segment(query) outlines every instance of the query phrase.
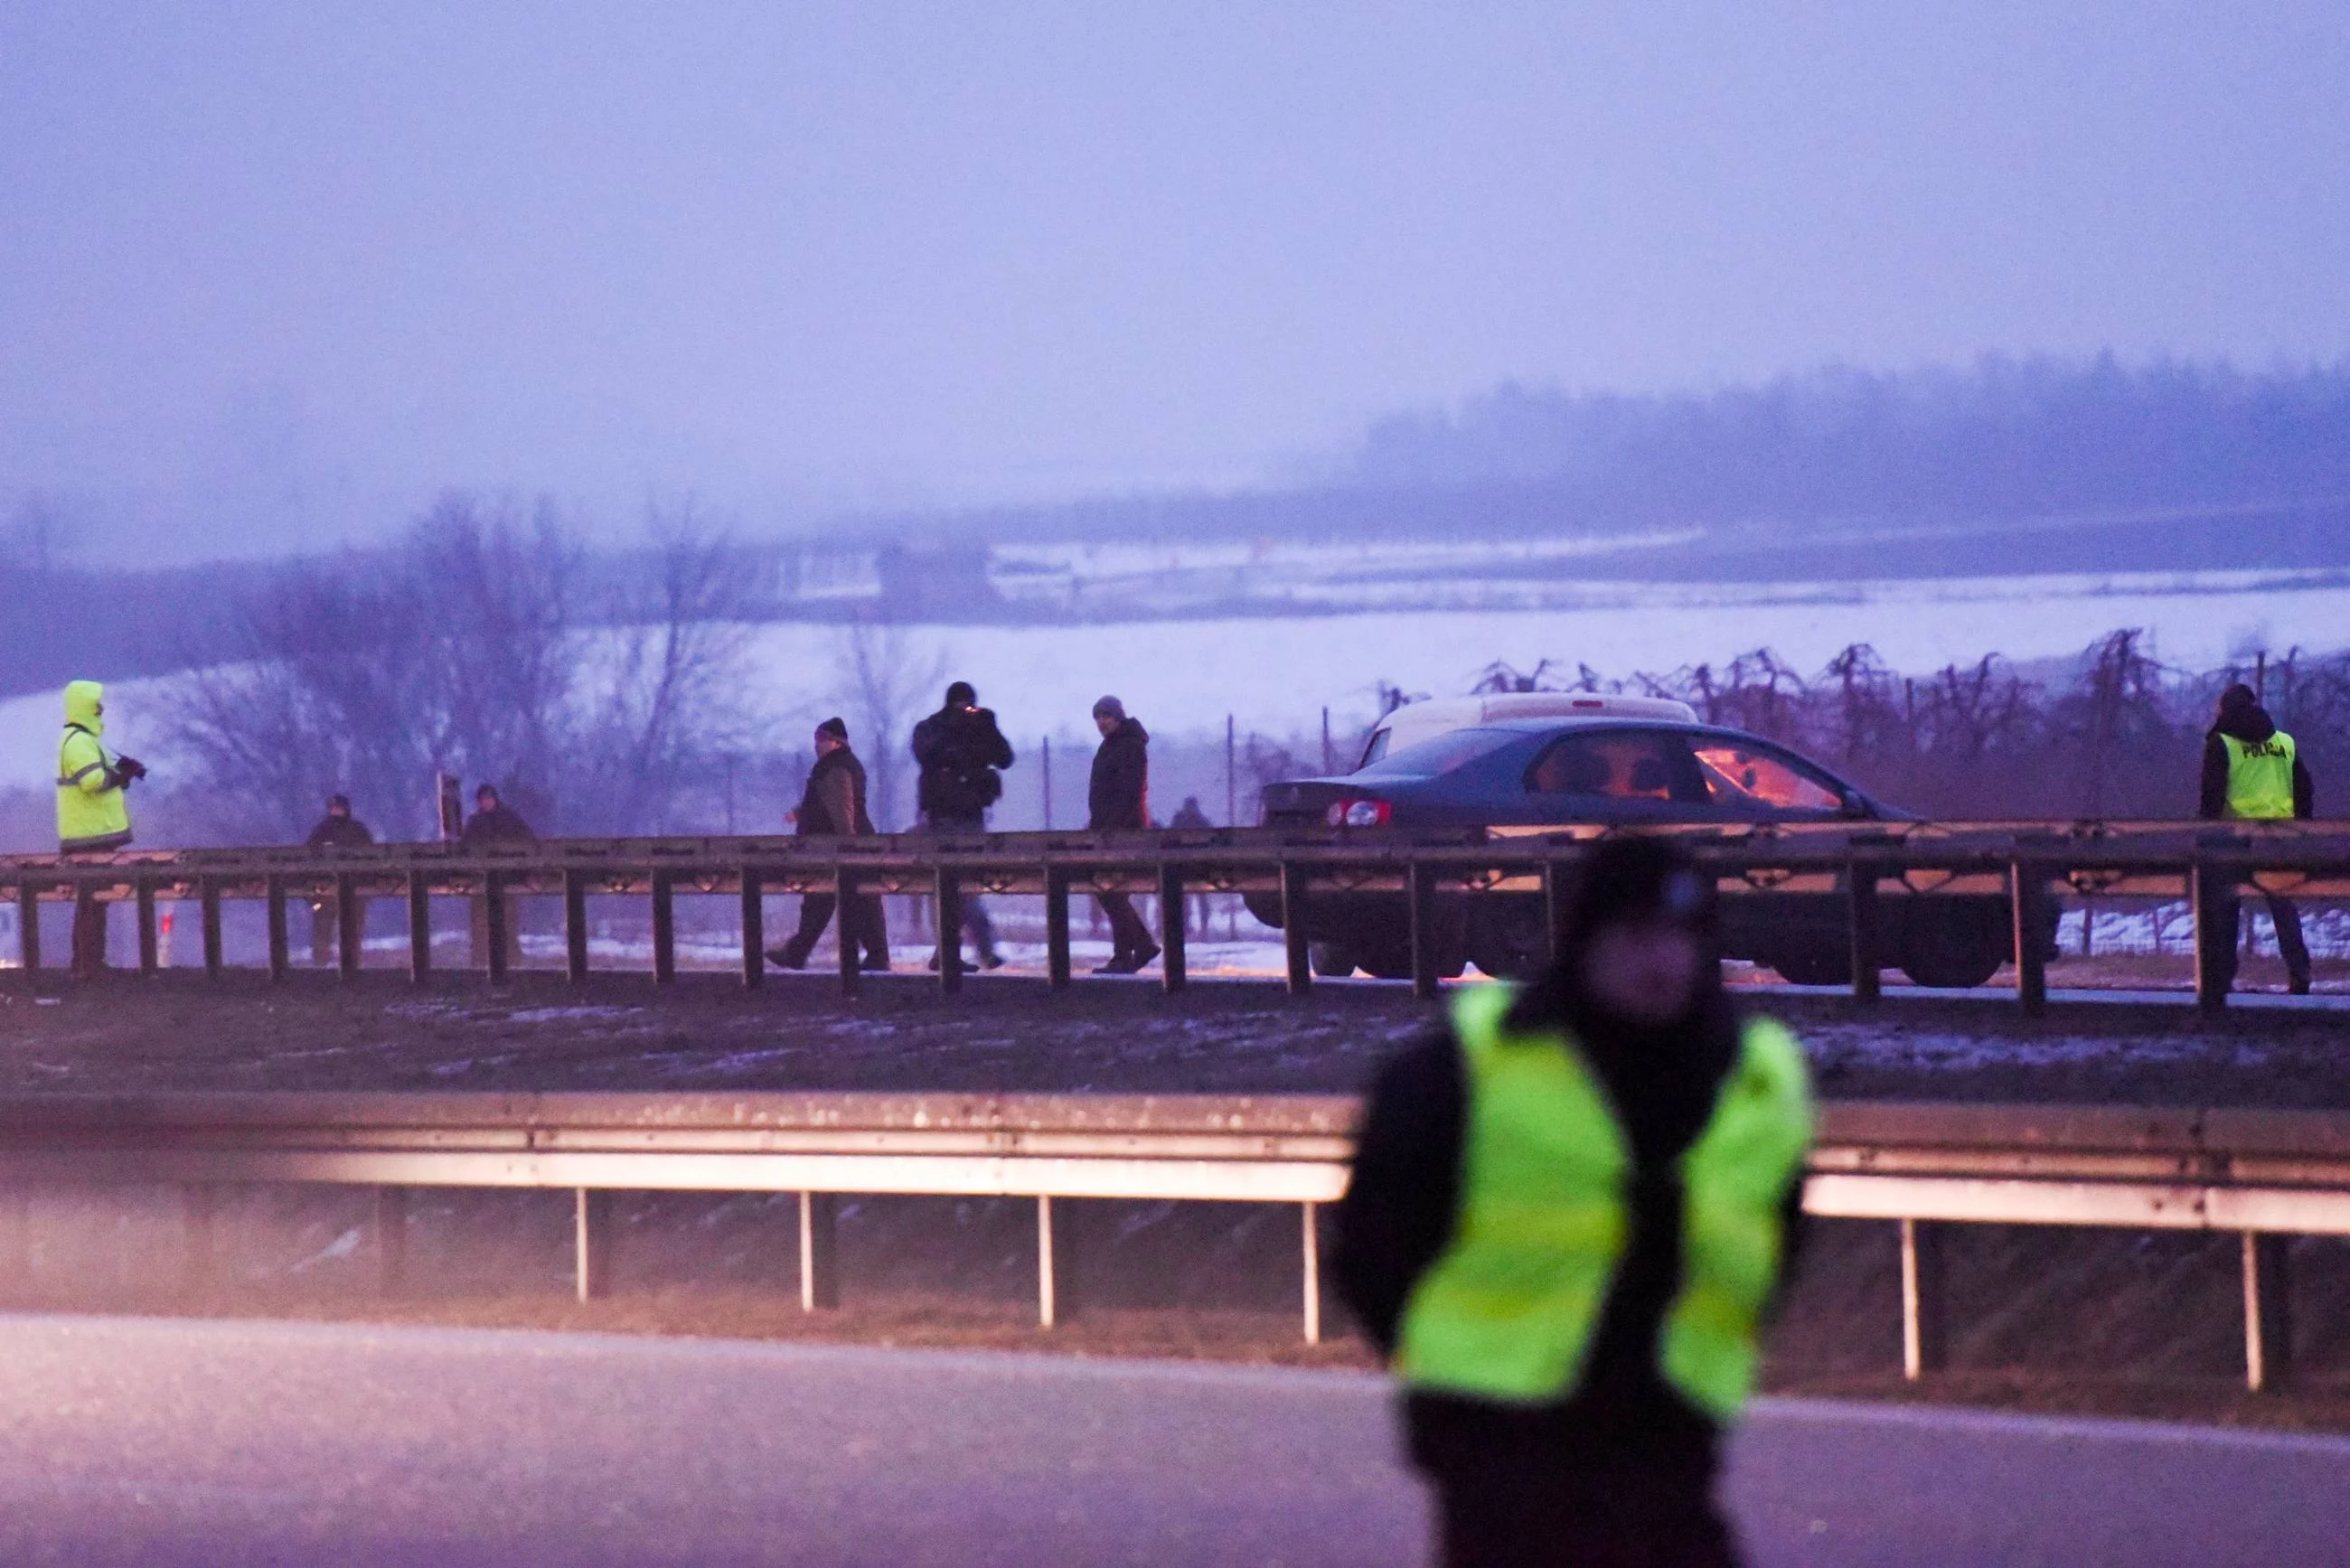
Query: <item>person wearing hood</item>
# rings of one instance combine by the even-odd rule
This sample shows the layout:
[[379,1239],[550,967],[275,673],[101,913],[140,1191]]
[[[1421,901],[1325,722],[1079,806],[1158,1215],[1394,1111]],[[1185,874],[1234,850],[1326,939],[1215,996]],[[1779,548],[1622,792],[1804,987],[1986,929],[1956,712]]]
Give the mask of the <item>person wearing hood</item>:
[[[1104,696],[1092,707],[1093,718],[1103,739],[1091,763],[1088,830],[1098,832],[1140,831],[1151,826],[1148,806],[1148,732],[1115,696]],[[1098,893],[1097,900],[1111,927],[1114,947],[1112,961],[1094,971],[1106,974],[1135,974],[1159,957],[1160,950],[1124,891]]]
[[[370,829],[352,814],[348,796],[337,792],[327,799],[325,813],[306,837],[306,847],[328,850],[368,847],[376,843]],[[330,967],[338,961],[339,934],[339,899],[330,894],[310,899],[312,961],[314,967]],[[359,905],[360,930],[364,931],[368,902],[362,898]]]
[[[910,749],[919,767],[918,805],[926,826],[938,832],[984,833],[988,810],[1003,794],[1002,770],[1014,765],[1014,751],[1001,732],[993,711],[978,706],[974,687],[958,680],[948,686],[941,709],[917,722],[910,736]],[[981,898],[967,894],[961,902],[962,926],[976,948],[983,969],[999,969],[1004,961],[997,952],[993,928]],[[934,952],[930,968],[937,970],[941,957]],[[950,933],[941,933],[941,953]]]
[[1715,889],[1685,851],[1661,839],[1604,841],[1572,894],[1556,964],[1526,989],[1483,983],[1460,990],[1446,1030],[1396,1056],[1378,1075],[1338,1220],[1337,1285],[1400,1381],[1407,1449],[1436,1490],[1440,1561],[1452,1568],[1596,1563],[1734,1564],[1736,1543],[1713,1496],[1723,1430],[1739,1415],[1755,1377],[1760,1330],[1799,1235],[1800,1179],[1813,1108],[1801,1046],[1776,1023],[1742,1017],[1721,986]]
[[[2214,723],[2205,737],[2198,815],[2205,820],[2283,820],[2314,815],[2314,780],[2299,755],[2294,737],[2278,729],[2251,687],[2237,682],[2221,693]],[[2219,899],[2203,927],[2205,965],[2222,994],[2231,988],[2237,972],[2241,900],[2232,891]],[[2295,904],[2274,893],[2263,893],[2293,994],[2306,994],[2312,987],[2311,960]]]
[[[58,835],[61,855],[105,854],[131,843],[133,836],[127,806],[127,789],[148,772],[136,759],[110,751],[104,743],[104,686],[93,680],[74,680],[64,691],[64,722],[57,772]],[[72,936],[72,971],[78,978],[90,978],[106,966],[107,907],[91,897],[77,897]]]

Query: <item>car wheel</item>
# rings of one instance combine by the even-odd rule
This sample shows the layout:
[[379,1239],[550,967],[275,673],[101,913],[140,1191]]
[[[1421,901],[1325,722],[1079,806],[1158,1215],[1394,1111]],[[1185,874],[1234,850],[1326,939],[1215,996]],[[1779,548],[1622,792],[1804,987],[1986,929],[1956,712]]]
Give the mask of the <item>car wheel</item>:
[[1848,984],[1852,975],[1849,955],[1825,943],[1810,943],[1783,949],[1769,955],[1764,961],[1790,983],[1820,986]]
[[1900,969],[1916,984],[1930,988],[1971,989],[1991,980],[2007,959],[2005,934],[1991,920],[1960,918],[1968,911],[1953,910],[1932,919],[1915,920],[1904,937]]
[[1357,961],[1352,946],[1336,941],[1310,942],[1308,950],[1311,971],[1315,976],[1326,978],[1343,978],[1352,976],[1357,966]]
[[1472,927],[1470,956],[1480,971],[1490,977],[1523,981],[1538,977],[1549,965],[1549,940],[1538,907],[1481,910]]

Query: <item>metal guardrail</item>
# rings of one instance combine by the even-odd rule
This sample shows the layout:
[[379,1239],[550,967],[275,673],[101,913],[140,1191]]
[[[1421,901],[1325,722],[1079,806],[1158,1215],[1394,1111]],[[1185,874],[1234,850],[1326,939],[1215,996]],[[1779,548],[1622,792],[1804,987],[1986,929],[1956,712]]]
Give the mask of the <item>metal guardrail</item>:
[[[137,906],[141,971],[159,967],[155,905],[162,898],[199,902],[205,971],[223,971],[222,901],[257,898],[266,907],[269,975],[281,980],[291,969],[286,899],[331,898],[339,912],[340,971],[359,973],[363,900],[403,898],[409,914],[410,971],[420,981],[432,971],[431,899],[461,895],[478,899],[486,933],[480,964],[494,983],[506,978],[509,895],[550,894],[563,898],[567,971],[576,981],[589,973],[588,896],[640,894],[650,900],[654,981],[666,984],[677,975],[674,901],[679,894],[731,895],[740,899],[740,974],[746,987],[763,984],[766,893],[911,894],[935,899],[941,930],[956,929],[963,893],[1041,895],[1045,900],[1049,983],[1069,986],[1071,894],[1141,891],[1159,896],[1163,984],[1174,991],[1187,984],[1184,894],[1211,892],[1271,894],[1283,907],[1288,989],[1302,993],[1313,984],[1304,908],[1330,893],[1399,893],[1408,903],[1414,988],[1428,996],[1439,988],[1435,900],[1456,896],[1541,895],[1555,932],[1573,868],[1605,828],[1483,829],[1404,840],[1386,832],[1261,828],[1111,834],[906,835],[854,838],[718,837],[549,841],[515,846],[390,845],[359,849],[257,848],[0,858],[0,884],[18,903],[26,968],[41,966],[37,906],[42,899],[130,900]],[[2011,900],[2018,1001],[2031,1013],[2046,1005],[2045,951],[2032,939],[2049,899],[2064,895],[2189,898],[2199,934],[2215,901],[2246,890],[2350,898],[2350,823],[1833,823],[1642,827],[1683,839],[1714,872],[1726,895],[1809,893],[1843,898],[1855,995],[1879,994],[1884,906],[1893,898],[1991,895]],[[2208,1008],[2224,1006],[2225,993],[2205,969],[2198,938],[2198,999]],[[965,968],[951,948],[942,955],[939,985],[957,990]],[[849,994],[860,984],[853,950],[842,951],[838,983]]]
[[[1360,1104],[1337,1096],[568,1093],[518,1096],[391,1093],[20,1096],[0,1100],[0,1188],[54,1182],[182,1184],[197,1194],[224,1183],[327,1183],[377,1189],[377,1262],[388,1286],[401,1270],[407,1189],[420,1187],[572,1189],[576,1206],[576,1287],[583,1300],[603,1290],[614,1190],[796,1191],[802,1305],[811,1311],[837,1303],[834,1199],[846,1192],[1014,1197],[1036,1201],[1039,1322],[1051,1327],[1065,1313],[1075,1259],[1071,1227],[1054,1223],[1056,1200],[1125,1199],[1287,1203],[1300,1206],[1303,1332],[1310,1343],[1322,1335],[1318,1208],[1344,1194]],[[2284,1379],[2291,1348],[2287,1238],[2350,1234],[2350,1113],[1836,1102],[1825,1105],[1804,1199],[1812,1214],[1895,1222],[1900,1235],[1904,1368],[1914,1378],[1942,1362],[1941,1227],[1954,1222],[2232,1231],[2242,1241],[2247,1384],[2257,1391]],[[201,1246],[211,1205],[191,1203]]]

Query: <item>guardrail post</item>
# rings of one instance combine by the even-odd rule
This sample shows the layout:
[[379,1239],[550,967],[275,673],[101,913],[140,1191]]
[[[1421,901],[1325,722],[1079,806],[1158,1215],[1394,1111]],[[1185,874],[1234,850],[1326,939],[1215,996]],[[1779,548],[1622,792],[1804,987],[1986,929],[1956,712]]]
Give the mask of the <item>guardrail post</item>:
[[1564,949],[1575,870],[1572,863],[1557,859],[1544,862],[1542,876],[1542,891],[1548,963],[1555,966]]
[[1878,865],[1875,860],[1856,856],[1847,865],[1847,909],[1852,993],[1856,1000],[1874,1001],[1881,999],[1881,978]]
[[221,887],[217,878],[208,876],[200,878],[199,889],[202,942],[204,971],[209,980],[217,981],[222,977],[224,966]]
[[16,888],[21,966],[28,974],[41,968],[41,948],[38,914],[38,885],[29,880],[19,882]]
[[657,984],[669,985],[676,980],[676,967],[673,878],[667,870],[657,868],[652,871],[650,893],[654,981]]
[[960,992],[963,969],[962,952],[963,936],[960,877],[956,871],[942,863],[934,873],[934,888],[937,935],[936,955],[941,992],[951,994]]
[[284,982],[290,970],[290,950],[287,932],[286,882],[282,876],[271,873],[264,880],[267,938],[267,970],[271,983]]
[[1160,867],[1159,894],[1162,976],[1163,989],[1170,992],[1183,991],[1188,983],[1186,902],[1182,867],[1170,864]]
[[608,1293],[610,1282],[613,1229],[611,1217],[612,1193],[581,1187],[576,1189],[575,1214],[575,1269],[577,1299],[584,1303]]
[[381,1186],[374,1190],[374,1224],[377,1284],[378,1293],[388,1296],[397,1294],[402,1287],[406,1263],[407,1240],[407,1189],[398,1186]]
[[504,983],[507,979],[507,921],[508,912],[504,874],[494,869],[484,872],[484,971],[489,983],[494,986]]
[[1437,946],[1438,942],[1434,869],[1414,862],[1408,867],[1408,926],[1413,994],[1421,999],[1433,999],[1440,993]]
[[365,907],[358,896],[356,877],[348,871],[336,874],[334,894],[338,918],[338,962],[340,974],[346,980],[357,978],[362,967]]
[[835,1309],[838,1304],[837,1254],[837,1198],[830,1192],[799,1192],[799,1272],[801,1303],[804,1312]]
[[134,880],[140,972],[144,976],[153,976],[161,969],[156,909],[156,888],[151,878],[140,877]]
[[564,921],[566,942],[566,968],[567,980],[574,984],[584,982],[590,970],[589,936],[586,900],[587,888],[585,873],[577,868],[567,867],[563,876]]
[[2040,943],[2038,911],[2044,894],[2045,871],[2042,867],[2019,857],[2010,863],[2011,912],[2018,1002],[2025,1017],[2044,1016],[2047,992],[2045,954]]
[[1302,1203],[1303,1331],[1306,1345],[1320,1345],[1322,1338],[1321,1267],[1318,1226],[1318,1203],[1309,1200]]
[[1915,1382],[1929,1372],[1939,1371],[1946,1365],[1947,1343],[1942,1237],[1933,1223],[1904,1218],[1898,1221],[1902,1297],[1902,1351],[1904,1378]]
[[858,876],[847,865],[836,866],[835,883],[836,904],[835,932],[837,941],[837,974],[841,993],[846,998],[854,998],[858,992],[860,981],[860,955],[858,942],[851,934],[850,911],[858,894]]
[[2282,1387],[2291,1380],[2293,1341],[2288,1235],[2245,1231],[2241,1238],[2244,1307],[2246,1384],[2249,1391],[2257,1393]]
[[741,978],[745,990],[762,989],[764,981],[765,961],[764,958],[764,889],[759,870],[745,865],[740,873]]
[[1048,865],[1045,869],[1045,926],[1049,990],[1066,990],[1072,980],[1070,915],[1070,877],[1066,870]]
[[1055,1199],[1047,1194],[1037,1197],[1038,1277],[1039,1327],[1049,1329],[1076,1314],[1080,1293],[1080,1264],[1076,1209],[1071,1204],[1056,1216]]
[[184,1225],[183,1282],[189,1289],[201,1289],[212,1282],[215,1256],[215,1193],[212,1188],[195,1183],[183,1189]]
[[1305,865],[1284,860],[1279,867],[1279,877],[1288,992],[1295,996],[1309,992],[1313,983],[1309,944],[1305,925],[1308,878]]
[[[85,922],[98,920],[104,915],[99,904],[96,883],[85,877],[77,878],[71,883],[76,930],[84,929]],[[72,959],[78,979],[80,956],[78,950],[73,950]],[[102,948],[99,956],[100,968],[104,968],[105,957]]]
[[409,970],[411,982],[421,983],[429,979],[432,966],[431,885],[428,874],[421,869],[411,869],[408,876],[407,898],[410,946]]
[[2218,929],[2223,919],[2222,910],[2233,910],[2237,904],[2220,888],[2220,877],[2199,858],[2190,862],[2189,879],[2196,993],[2199,1009],[2208,1012],[2222,1012],[2228,1004],[2228,989],[2220,981],[2225,970],[2220,954],[2231,951],[2239,935],[2233,928],[2223,933]]

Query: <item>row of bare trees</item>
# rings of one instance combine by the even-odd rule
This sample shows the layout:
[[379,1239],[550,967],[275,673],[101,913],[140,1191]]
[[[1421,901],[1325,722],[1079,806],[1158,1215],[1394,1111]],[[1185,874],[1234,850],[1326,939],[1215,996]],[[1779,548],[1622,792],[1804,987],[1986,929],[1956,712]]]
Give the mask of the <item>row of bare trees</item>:
[[1765,649],[1730,660],[1611,680],[1588,668],[1489,666],[1478,691],[1573,690],[1633,692],[1684,700],[1707,722],[1752,730],[1833,763],[1881,797],[1932,816],[2189,816],[2195,808],[2200,743],[2220,691],[2233,681],[2257,682],[2275,721],[2291,732],[2322,784],[2350,775],[2350,652],[2314,656],[2294,649],[2279,658],[2194,671],[2162,664],[2139,629],[2117,629],[2098,639],[2055,675],[2023,671],[1996,654],[1918,677],[1893,671],[1868,645],[1850,646],[1809,677]]

